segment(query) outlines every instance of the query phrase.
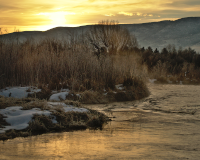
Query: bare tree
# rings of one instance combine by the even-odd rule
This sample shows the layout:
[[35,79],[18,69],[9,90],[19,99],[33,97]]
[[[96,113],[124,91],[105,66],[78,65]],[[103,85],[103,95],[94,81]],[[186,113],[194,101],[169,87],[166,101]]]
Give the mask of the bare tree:
[[132,35],[130,33],[127,29],[120,26],[117,21],[110,21],[106,20],[108,21],[100,21],[98,24],[91,26],[87,33],[87,38],[89,42],[93,47],[96,51],[95,52],[98,57],[102,54],[102,50],[104,55],[106,53],[107,53],[111,55],[114,55],[123,50],[129,48],[137,47],[138,45],[136,38]]

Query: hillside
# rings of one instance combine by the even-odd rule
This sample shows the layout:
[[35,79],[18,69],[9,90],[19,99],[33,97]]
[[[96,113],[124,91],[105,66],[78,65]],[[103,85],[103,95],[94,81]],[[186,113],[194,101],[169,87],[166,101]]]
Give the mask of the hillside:
[[[139,43],[140,47],[145,47],[146,49],[149,45],[150,46],[155,49],[156,48],[161,49],[169,44],[174,44],[177,48],[180,47],[185,48],[190,47],[194,49],[198,52],[200,52],[200,17],[188,17],[190,18],[185,18],[179,19],[175,21],[164,21],[147,23],[139,24],[122,24],[122,26],[127,28],[130,32],[136,36]],[[73,31],[76,30],[80,32],[78,33],[86,31],[90,26],[82,26],[74,28],[70,27],[59,27],[48,30],[44,32],[40,31],[29,31],[17,33],[12,33],[4,35],[1,35],[0,38],[7,39],[16,39],[17,36],[20,41],[22,41],[31,38],[35,39],[37,41],[41,40],[47,37],[61,39],[59,40],[64,40],[68,37],[68,33]]]
[[174,21],[165,21],[149,23],[139,24],[125,25],[123,26],[128,28],[130,32],[136,36],[140,45],[146,47],[150,46],[153,48],[158,48],[160,49],[164,47],[169,44],[173,44],[177,47],[183,47],[183,48],[187,47],[191,47],[195,49],[199,52],[200,50],[200,17],[191,17],[189,18],[184,18]]

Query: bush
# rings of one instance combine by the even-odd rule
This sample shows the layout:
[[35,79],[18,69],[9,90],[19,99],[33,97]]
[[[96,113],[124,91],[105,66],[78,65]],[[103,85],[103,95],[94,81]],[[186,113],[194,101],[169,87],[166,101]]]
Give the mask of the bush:
[[[141,57],[135,53],[137,46],[137,42],[126,29],[122,28],[116,21],[103,21],[97,25],[92,26],[87,32],[82,34],[76,33],[69,33],[69,41],[61,41],[49,38],[35,44],[30,40],[20,43],[16,43],[15,37],[13,40],[3,42],[0,52],[0,89],[9,86],[25,86],[29,85],[41,87],[42,91],[30,96],[35,98],[44,99],[48,99],[50,96],[53,89],[59,90],[62,88],[68,88],[72,91],[77,92],[91,90],[100,92],[104,89],[110,89],[115,90],[115,85],[118,84],[123,83],[125,77],[145,77],[147,73],[143,71],[145,67],[140,64]],[[99,57],[94,54],[95,50],[95,44],[98,44],[101,50],[107,50],[107,56],[101,56]],[[103,39],[97,39],[101,35]],[[106,35],[101,34],[101,31],[103,31]],[[101,46],[102,42],[104,46]]]

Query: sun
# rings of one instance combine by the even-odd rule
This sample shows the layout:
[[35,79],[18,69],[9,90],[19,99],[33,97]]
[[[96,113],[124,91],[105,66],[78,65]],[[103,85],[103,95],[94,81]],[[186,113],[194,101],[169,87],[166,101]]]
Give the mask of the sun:
[[73,13],[60,11],[58,12],[45,12],[43,14],[43,12],[35,15],[42,16],[40,15],[47,17],[51,20],[51,25],[65,25],[66,23],[66,15],[72,14],[71,15],[75,13]]
[[55,13],[50,13],[49,15],[49,19],[53,20],[52,21],[51,23],[54,25],[65,25],[66,24],[66,20],[65,15],[67,15],[63,12],[53,12]]
[[[73,12],[63,11],[58,11],[56,12],[42,12],[34,15],[40,16],[44,16],[45,19],[49,19],[50,21],[49,20],[48,24],[41,25],[34,28],[34,30],[39,30],[43,31],[48,30],[55,27],[62,26],[69,26],[74,27],[79,25],[75,25],[69,24],[70,15],[71,16],[75,15],[77,14]],[[67,19],[68,17],[68,21]]]

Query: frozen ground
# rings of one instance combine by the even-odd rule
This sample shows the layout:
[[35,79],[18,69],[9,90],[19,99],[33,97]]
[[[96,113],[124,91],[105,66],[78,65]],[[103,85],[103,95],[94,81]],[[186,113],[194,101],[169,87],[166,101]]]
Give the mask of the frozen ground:
[[65,103],[57,102],[48,102],[49,110],[42,110],[39,108],[33,108],[29,110],[23,110],[23,107],[19,106],[14,106],[8,107],[4,109],[0,109],[0,114],[1,114],[5,117],[7,117],[3,119],[8,123],[11,124],[7,126],[3,126],[6,128],[0,128],[0,133],[3,133],[8,130],[12,129],[21,130],[27,128],[29,124],[27,124],[31,121],[34,114],[50,116],[53,123],[57,123],[54,116],[52,115],[52,111],[53,111],[58,107],[62,109],[66,112],[74,111],[75,112],[88,112],[88,110],[84,108],[81,108],[75,107],[71,105],[66,105]]
[[0,128],[0,133],[3,133],[7,130],[14,129],[19,130],[26,129],[24,128],[28,127],[28,123],[32,120],[33,114],[37,114],[41,115],[41,114],[49,116],[51,113],[52,112],[45,110],[46,111],[42,111],[38,108],[33,108],[30,110],[20,110],[24,107],[18,106],[14,106],[12,107],[8,107],[4,109],[0,109],[0,113],[4,116],[5,116],[4,120],[7,120],[5,121],[11,125],[9,126],[5,126],[5,128]]
[[[41,92],[41,89],[37,89],[37,88],[32,86],[28,86],[26,87],[7,87],[3,89],[0,89],[0,96],[8,97],[19,98],[24,98],[28,97],[29,94],[33,94],[39,92]],[[62,89],[59,91],[53,91],[51,92],[52,94],[49,99],[49,101],[61,101],[66,100],[66,97],[70,94],[70,90],[68,89]],[[116,84],[116,89],[120,90],[124,90],[123,84],[118,84],[117,86]],[[72,96],[76,96],[80,98],[82,96],[79,94],[75,94],[77,95],[70,95]],[[152,83],[157,80],[149,80],[150,82],[152,81]],[[106,90],[104,90],[105,92],[105,94],[107,94]]]
[[6,87],[5,89],[1,89],[0,91],[0,95],[6,97],[20,98],[24,98],[28,96],[28,94],[32,94],[38,92],[42,91],[40,90],[42,89],[38,89],[34,87],[29,86],[31,87]]
[[[88,110],[84,108],[81,108],[75,107],[71,105],[67,105],[59,101],[66,100],[66,97],[70,94],[70,90],[68,89],[63,89],[60,91],[52,91],[52,94],[49,99],[50,102],[47,102],[48,106],[48,110],[42,110],[39,108],[33,108],[29,110],[23,110],[23,106],[11,106],[4,109],[0,109],[0,114],[4,116],[4,120],[11,125],[5,126],[3,127],[5,128],[0,128],[0,133],[3,133],[8,130],[13,129],[20,130],[24,129],[28,127],[30,121],[32,121],[32,118],[34,114],[50,116],[52,120],[53,123],[57,123],[54,116],[53,117],[52,112],[56,110],[54,109],[60,107],[63,111],[68,112],[72,111],[77,112],[88,112]],[[24,98],[28,97],[28,94],[32,94],[41,91],[41,89],[37,89],[36,87],[29,86],[27,87],[9,87],[0,90],[0,95],[6,97],[20,98]],[[120,84],[115,86],[119,90],[124,90],[123,84]],[[76,95],[80,97],[79,93]]]
[[[79,108],[72,105],[66,105],[65,103],[57,102],[47,102],[49,107],[49,110],[42,110],[39,108],[33,108],[30,110],[23,110],[23,106],[11,106],[4,109],[0,109],[0,114],[4,116],[4,120],[11,125],[7,126],[4,126],[4,128],[0,128],[0,133],[3,133],[8,130],[13,129],[20,130],[24,129],[28,127],[28,123],[31,121],[34,114],[50,116],[54,110],[58,107],[62,108],[63,111],[68,112],[72,111],[77,112],[88,112],[88,110],[84,108]],[[29,95],[27,94],[32,94],[36,92],[40,92],[41,90],[34,87],[29,86],[30,87],[9,87],[0,90],[0,95],[6,97],[21,98],[25,98]],[[67,95],[69,94],[69,89],[65,89],[61,91],[63,92],[52,94],[49,100],[52,101],[58,101],[65,100]],[[53,123],[57,123],[54,116],[51,116],[52,120]]]

